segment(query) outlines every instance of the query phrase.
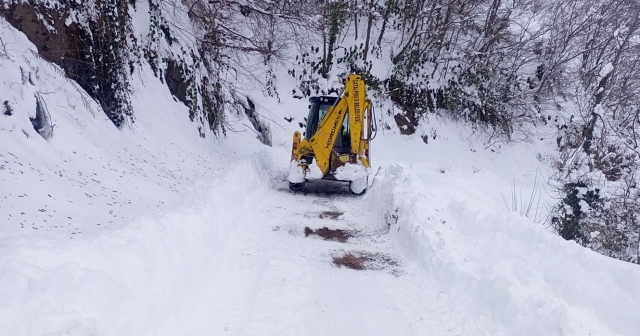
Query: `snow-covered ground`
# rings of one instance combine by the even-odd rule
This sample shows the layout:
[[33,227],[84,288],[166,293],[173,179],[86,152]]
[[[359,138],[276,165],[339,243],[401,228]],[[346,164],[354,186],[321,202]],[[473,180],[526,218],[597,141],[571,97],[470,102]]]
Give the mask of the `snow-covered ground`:
[[[381,131],[372,146],[373,176],[370,189],[363,197],[351,196],[345,187],[335,192],[323,182],[309,186],[309,193],[290,193],[285,182],[293,124],[283,121],[282,116],[303,116],[307,102],[287,100],[287,109],[254,94],[259,112],[279,122],[273,126],[273,149],[257,142],[241,116],[230,116],[233,129],[225,140],[201,139],[184,106],[173,101],[167,88],[145,71],[134,84],[136,124],[117,131],[93,102],[88,109],[81,92],[54,69],[27,50],[33,47],[20,32],[0,24],[9,58],[0,58],[0,102],[9,101],[14,114],[0,116],[0,335],[577,335],[640,335],[640,267],[608,258],[566,241],[545,229],[535,215],[525,216],[510,209],[514,183],[518,202],[529,198],[535,179],[544,180],[544,165],[536,157],[545,143],[486,149],[459,125],[433,120],[412,137],[400,136],[392,130]],[[47,141],[34,131],[28,118],[35,110],[35,92],[41,92],[55,125],[53,137]],[[306,229],[343,229],[351,236],[339,241],[326,241]],[[332,260],[346,256],[364,257],[365,271],[336,266]],[[535,206],[543,209],[550,196],[541,191]],[[426,145],[420,135],[430,135]],[[33,80],[22,80],[31,71]]]

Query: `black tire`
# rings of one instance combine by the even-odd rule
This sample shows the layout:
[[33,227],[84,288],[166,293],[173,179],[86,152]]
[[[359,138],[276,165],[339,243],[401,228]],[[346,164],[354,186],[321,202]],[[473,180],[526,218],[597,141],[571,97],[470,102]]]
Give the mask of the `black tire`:
[[304,190],[305,186],[305,184],[304,182],[300,183],[295,183],[289,182],[289,189],[293,191],[299,191]]

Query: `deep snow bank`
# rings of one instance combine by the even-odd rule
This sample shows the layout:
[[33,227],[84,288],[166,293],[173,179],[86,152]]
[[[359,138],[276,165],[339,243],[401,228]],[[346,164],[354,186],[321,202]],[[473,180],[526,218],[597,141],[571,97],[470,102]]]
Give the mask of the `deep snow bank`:
[[[202,334],[208,332],[209,280],[215,276],[217,262],[225,248],[227,234],[243,223],[269,184],[270,175],[263,174],[270,161],[249,159],[261,146],[250,136],[232,133],[223,144],[210,134],[203,140],[198,134],[197,125],[190,121],[187,107],[173,99],[168,89],[145,66],[132,83],[136,123],[118,130],[94,101],[76,85],[63,76],[61,70],[37,57],[35,48],[24,35],[4,22],[0,22],[0,33],[7,54],[0,57],[0,108],[11,107],[0,111],[0,335],[151,335]],[[38,95],[42,98],[54,133],[46,140],[34,128],[30,119],[36,117]]]
[[398,249],[418,263],[427,275],[437,281],[444,293],[467,310],[461,312],[471,319],[488,325],[487,335],[637,335],[640,330],[640,313],[637,308],[640,297],[640,270],[638,266],[608,258],[564,240],[528,219],[487,206],[486,195],[494,194],[495,190],[484,188],[473,174],[456,176],[470,189],[487,193],[470,194],[456,184],[456,179],[446,180],[441,172],[415,169],[399,164],[391,164],[376,180],[371,198],[372,209],[378,209],[379,214],[389,225],[389,229]]
[[206,333],[214,327],[210,323],[211,295],[216,292],[211,285],[219,270],[218,265],[228,242],[229,232],[247,225],[253,215],[250,209],[263,199],[272,178],[266,170],[270,163],[262,158],[240,161],[228,167],[218,180],[209,185],[197,185],[184,192],[180,202],[163,208],[161,212],[132,221],[126,228],[84,239],[77,239],[64,244],[54,240],[30,239],[0,259],[0,335],[87,335],[166,335]]

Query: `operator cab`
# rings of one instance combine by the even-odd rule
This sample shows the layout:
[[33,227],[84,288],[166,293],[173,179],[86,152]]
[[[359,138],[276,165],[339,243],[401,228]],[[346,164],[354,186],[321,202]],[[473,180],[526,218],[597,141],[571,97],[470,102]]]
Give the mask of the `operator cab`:
[[[334,105],[338,98],[339,97],[327,96],[321,96],[317,97],[313,97],[309,98],[310,105],[309,106],[309,114],[307,120],[305,135],[305,140],[310,140],[317,130],[322,120],[327,113],[330,107]],[[334,147],[339,154],[347,154],[351,152],[350,130],[349,127],[349,117],[347,112],[338,136],[335,143]]]

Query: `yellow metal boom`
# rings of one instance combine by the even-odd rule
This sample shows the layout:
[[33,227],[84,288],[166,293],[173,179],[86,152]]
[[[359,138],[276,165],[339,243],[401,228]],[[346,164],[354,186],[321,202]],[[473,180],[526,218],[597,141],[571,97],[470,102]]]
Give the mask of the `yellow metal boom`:
[[[366,94],[366,88],[361,75],[347,75],[344,93],[327,112],[319,123],[317,130],[311,135],[309,140],[301,139],[301,134],[297,130],[294,134],[292,150],[292,161],[296,161],[303,171],[307,171],[310,162],[303,160],[304,157],[315,157],[316,164],[325,176],[329,173],[332,163],[336,159],[343,163],[360,164],[366,168],[370,166],[368,154],[371,129],[371,103]],[[339,155],[334,152],[334,147],[347,114],[350,139],[350,153]],[[339,157],[332,158],[332,154]]]

